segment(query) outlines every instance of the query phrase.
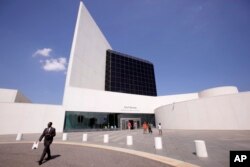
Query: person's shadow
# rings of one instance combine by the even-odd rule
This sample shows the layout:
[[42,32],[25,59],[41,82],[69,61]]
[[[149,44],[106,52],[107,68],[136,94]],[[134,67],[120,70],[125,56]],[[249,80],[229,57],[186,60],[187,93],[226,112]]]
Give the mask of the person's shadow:
[[57,158],[61,156],[62,155],[52,155],[50,159],[44,159],[46,160],[42,162],[45,163],[46,163],[46,162]]

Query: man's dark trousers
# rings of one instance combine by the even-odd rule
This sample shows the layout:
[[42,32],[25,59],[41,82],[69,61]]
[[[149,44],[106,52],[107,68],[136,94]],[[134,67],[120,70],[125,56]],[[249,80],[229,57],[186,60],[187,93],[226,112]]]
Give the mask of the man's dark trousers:
[[48,141],[44,141],[44,149],[40,159],[40,161],[44,161],[43,160],[47,152],[47,158],[50,159],[51,157],[50,148],[50,144],[52,144]]

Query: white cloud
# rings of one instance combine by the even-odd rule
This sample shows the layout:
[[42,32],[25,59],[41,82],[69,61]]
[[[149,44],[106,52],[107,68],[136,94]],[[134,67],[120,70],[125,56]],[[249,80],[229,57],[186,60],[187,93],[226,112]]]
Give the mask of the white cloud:
[[41,49],[38,49],[33,55],[33,57],[37,56],[48,57],[50,56],[50,52],[53,50],[50,48],[45,48]]
[[53,59],[55,58],[48,59],[43,62],[41,62],[43,66],[43,69],[46,71],[57,71],[55,72],[61,71],[65,71],[66,69],[67,62],[66,58],[62,57],[61,58]]

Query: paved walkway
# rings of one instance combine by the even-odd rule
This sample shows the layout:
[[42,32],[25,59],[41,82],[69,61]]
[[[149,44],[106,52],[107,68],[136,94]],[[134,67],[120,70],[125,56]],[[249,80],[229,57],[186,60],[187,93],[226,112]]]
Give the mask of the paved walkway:
[[[250,150],[250,131],[203,131],[195,130],[197,131],[187,130],[164,130],[162,138],[163,144],[163,149],[159,151],[155,150],[154,145],[154,137],[158,136],[157,130],[153,129],[153,134],[143,134],[142,130],[120,131],[114,131],[88,132],[88,139],[87,144],[92,144],[104,146],[109,146],[121,148],[125,148],[130,150],[134,150],[141,151],[158,155],[172,158],[205,167],[211,167],[209,166],[218,167],[229,167],[229,150]],[[198,158],[195,154],[195,145],[193,141],[198,139],[201,140],[205,140],[209,158]],[[73,133],[68,133],[68,141],[62,143],[68,143],[70,142],[82,144],[82,133],[75,132]],[[0,142],[15,142],[16,135],[0,135]],[[40,134],[24,134],[22,141],[34,141],[39,138]],[[133,135],[133,146],[127,146],[126,144],[126,135]],[[62,142],[62,133],[58,133],[54,139],[55,143],[58,142]],[[109,134],[109,141],[108,145],[103,143],[103,134]],[[115,159],[111,159],[115,161]]]
[[[82,166],[89,167],[127,167],[131,166],[142,167],[171,167],[159,162],[140,157],[135,156],[128,154],[119,152],[109,151],[102,149],[93,148],[87,147],[82,147],[71,145],[52,144],[51,149],[54,153],[51,160],[43,162],[42,166],[47,167],[84,167]],[[31,144],[0,144],[0,162],[1,162],[0,166],[7,167],[27,167],[32,166],[30,167],[38,166],[37,160],[38,160],[42,153],[42,149],[35,150],[31,151],[30,148]]]

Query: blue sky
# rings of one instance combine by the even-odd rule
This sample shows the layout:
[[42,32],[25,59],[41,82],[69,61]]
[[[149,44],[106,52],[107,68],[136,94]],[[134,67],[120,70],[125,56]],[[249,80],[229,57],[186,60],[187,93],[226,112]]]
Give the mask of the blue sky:
[[[114,50],[149,60],[154,63],[158,95],[167,95],[197,92],[208,88],[227,85],[233,85],[238,87],[240,91],[250,91],[250,0],[145,0],[83,0],[84,3]],[[35,103],[61,104],[62,100],[67,67],[79,4],[79,0],[45,0],[41,1],[27,0],[0,0],[0,88],[18,89]]]

